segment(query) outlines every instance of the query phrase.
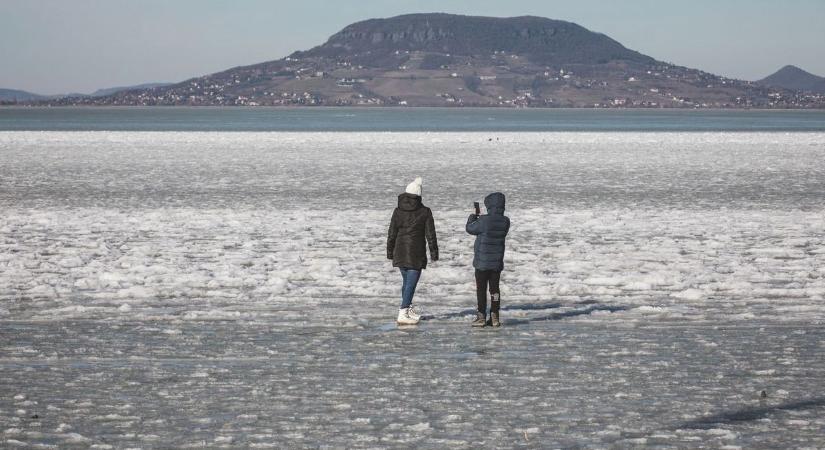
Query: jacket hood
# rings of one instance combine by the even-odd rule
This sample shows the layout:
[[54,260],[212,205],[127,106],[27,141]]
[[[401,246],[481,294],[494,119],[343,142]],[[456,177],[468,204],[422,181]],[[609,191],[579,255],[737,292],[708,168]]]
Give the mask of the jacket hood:
[[409,211],[414,211],[422,206],[422,200],[421,196],[416,195],[404,192],[398,196],[398,208],[402,210]]
[[493,193],[485,197],[484,204],[489,214],[503,214],[505,209],[505,194],[498,192]]

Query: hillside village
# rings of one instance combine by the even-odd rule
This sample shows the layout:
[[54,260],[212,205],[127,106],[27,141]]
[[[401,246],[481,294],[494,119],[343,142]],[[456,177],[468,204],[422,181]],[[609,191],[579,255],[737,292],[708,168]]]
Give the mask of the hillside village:
[[[602,68],[580,65],[562,67],[536,66],[520,55],[503,52],[491,55],[485,65],[476,59],[427,54],[420,52],[404,52],[395,70],[369,68],[343,60],[332,63],[319,59],[286,58],[281,62],[243,68],[193,79],[171,87],[128,91],[113,96],[97,98],[67,98],[48,101],[53,105],[142,105],[243,106],[488,106],[511,107],[669,108],[825,108],[825,95],[763,87],[750,82],[726,78],[695,70],[672,65],[657,65],[638,70],[618,64]],[[453,62],[433,68],[421,68],[423,62],[434,56],[444,56]]]

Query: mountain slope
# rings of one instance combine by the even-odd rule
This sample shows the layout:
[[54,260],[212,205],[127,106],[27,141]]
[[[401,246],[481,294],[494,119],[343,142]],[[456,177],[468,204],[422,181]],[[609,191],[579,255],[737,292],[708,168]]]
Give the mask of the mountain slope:
[[807,91],[821,93],[825,93],[825,78],[810,73],[802,69],[792,65],[787,65],[782,68],[773,74],[757,82],[758,83],[767,86],[774,86],[794,90]]
[[707,108],[798,108],[825,107],[825,98],[801,96],[797,92],[754,84],[664,62],[628,49],[614,40],[573,23],[530,16],[506,18],[464,16],[435,13],[406,15],[385,19],[372,19],[355,23],[332,35],[325,43],[305,51],[296,51],[286,58],[234,68],[168,86],[128,90],[96,98],[67,98],[47,104],[280,106],[293,105],[366,106],[590,107]]

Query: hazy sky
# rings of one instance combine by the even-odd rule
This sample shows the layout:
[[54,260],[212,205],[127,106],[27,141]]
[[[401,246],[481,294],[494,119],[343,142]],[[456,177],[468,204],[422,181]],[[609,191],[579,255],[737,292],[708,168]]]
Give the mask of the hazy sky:
[[233,0],[0,0],[0,87],[21,89],[46,94],[92,91],[99,88],[162,81],[178,81],[232,67],[281,58],[295,50],[306,49],[325,41],[329,36],[350,23],[372,17],[385,17],[414,12],[441,12],[497,16],[535,15],[572,21],[594,31],[605,33],[626,46],[655,58],[732,77],[758,80],[786,64],[794,64],[825,77],[825,0],[563,0]]

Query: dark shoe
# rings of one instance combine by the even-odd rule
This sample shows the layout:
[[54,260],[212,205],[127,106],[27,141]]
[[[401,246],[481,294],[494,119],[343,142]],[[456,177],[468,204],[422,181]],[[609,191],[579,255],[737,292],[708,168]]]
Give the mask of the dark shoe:
[[499,313],[497,312],[492,312],[491,315],[491,323],[490,325],[494,327],[500,327],[501,325],[499,318]]
[[477,316],[476,318],[471,324],[472,327],[484,327],[486,324],[486,319],[485,314],[481,312],[477,312]]

